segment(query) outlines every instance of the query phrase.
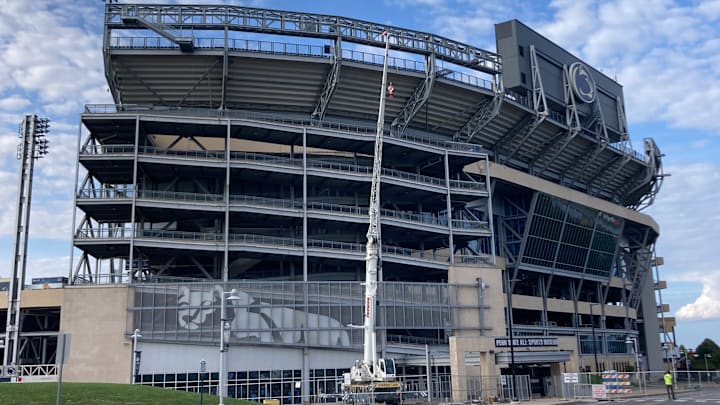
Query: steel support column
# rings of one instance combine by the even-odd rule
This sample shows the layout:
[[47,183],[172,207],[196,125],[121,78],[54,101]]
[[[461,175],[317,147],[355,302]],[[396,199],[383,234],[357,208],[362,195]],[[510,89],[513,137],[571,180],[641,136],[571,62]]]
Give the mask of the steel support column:
[[[549,113],[545,94],[541,76],[537,59],[537,55],[534,45],[529,45],[532,76],[532,95],[533,105],[532,105],[534,116],[532,122],[517,133],[509,132],[499,141],[494,146],[496,161],[500,161],[500,152],[504,149],[509,152],[502,160],[506,162],[510,160],[514,155],[522,146],[534,133],[541,123],[545,120]],[[519,137],[520,141],[516,143],[514,147],[510,147],[514,140]],[[507,142],[508,148],[504,147]]]
[[314,119],[323,120],[328,106],[336,89],[340,77],[342,62],[342,45],[341,38],[339,35],[335,40],[335,44],[333,52],[333,63],[327,76],[317,104],[311,116]]
[[[128,267],[129,271],[128,278],[128,283],[133,283],[134,279],[138,276],[138,267],[135,263],[134,251],[135,237],[136,230],[140,228],[136,225],[137,195],[137,191],[132,194],[130,221],[130,232],[128,258]],[[133,158],[133,176],[132,183],[134,188],[137,189],[138,183],[139,150],[139,148],[140,115],[136,115],[135,118]]]
[[504,98],[504,94],[496,92],[492,99],[484,99],[471,117],[458,131],[453,134],[453,139],[459,141],[463,135],[465,138],[465,142],[469,142],[474,137],[498,115]]
[[154,23],[147,20],[155,16],[155,20],[162,21],[161,16],[159,15],[155,15],[149,18],[146,15],[145,19],[138,15],[133,15],[123,14],[121,17],[122,22],[127,25],[134,27],[143,27],[152,31],[178,45],[182,52],[191,52],[194,50],[193,37],[185,37],[177,36],[169,32],[168,29],[174,29],[161,23]]
[[430,98],[436,77],[436,64],[434,55],[429,55],[425,57],[425,79],[419,83],[401,110],[391,123],[391,133],[402,136],[404,134],[409,124],[415,116]]
[[[571,85],[571,81],[569,75],[568,67],[563,64],[563,77],[564,99],[566,107],[566,124],[568,128],[567,134],[561,147],[543,164],[539,170],[540,174],[560,155],[575,137],[579,134],[582,129],[576,102]],[[560,141],[563,137],[557,137],[532,161],[530,167],[534,166],[535,160],[539,160],[543,157],[545,152],[554,146],[556,142]]]

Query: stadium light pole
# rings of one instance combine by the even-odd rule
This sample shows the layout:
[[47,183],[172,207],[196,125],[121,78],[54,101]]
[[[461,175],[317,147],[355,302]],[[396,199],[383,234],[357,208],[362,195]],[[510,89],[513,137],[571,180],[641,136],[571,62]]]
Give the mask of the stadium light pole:
[[232,301],[241,299],[237,295],[237,289],[233,289],[228,292],[223,291],[221,299],[221,312],[220,335],[220,356],[218,392],[219,400],[218,405],[224,405],[224,398],[227,394],[227,375],[226,358],[225,354],[228,349],[229,336],[225,334],[229,334],[230,330],[226,313],[226,301],[228,300]]
[[6,331],[4,341],[3,370],[12,365],[19,365],[21,358],[19,354],[21,347],[19,343],[22,323],[21,319],[21,292],[24,288],[27,263],[28,241],[34,166],[35,160],[42,158],[48,154],[49,143],[46,136],[49,132],[49,118],[40,118],[36,115],[26,115],[20,125],[18,136],[21,140],[17,150],[17,158],[20,162],[19,166],[17,204],[15,223],[15,237],[13,249],[11,277],[8,293],[8,307],[6,319]]

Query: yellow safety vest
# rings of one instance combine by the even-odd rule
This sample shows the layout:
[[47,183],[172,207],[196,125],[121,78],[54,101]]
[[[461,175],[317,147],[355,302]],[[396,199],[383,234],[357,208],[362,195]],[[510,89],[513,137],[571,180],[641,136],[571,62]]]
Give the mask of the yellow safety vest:
[[673,383],[673,378],[671,374],[669,373],[668,373],[664,375],[664,379],[665,385],[672,385]]

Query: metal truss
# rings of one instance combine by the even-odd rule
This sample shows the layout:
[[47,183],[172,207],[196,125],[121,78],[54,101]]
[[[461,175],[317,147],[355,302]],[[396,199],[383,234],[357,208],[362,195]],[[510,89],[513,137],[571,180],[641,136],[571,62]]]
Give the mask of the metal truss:
[[497,161],[500,161],[500,153],[507,143],[509,146],[515,138],[521,138],[512,149],[507,148],[508,154],[503,157],[503,161],[508,162],[514,155],[530,137],[549,114],[545,94],[534,45],[529,45],[532,75],[532,88],[533,110],[532,121],[518,131],[513,130],[509,131],[495,144],[494,148]]
[[331,100],[337,85],[339,81],[342,62],[342,46],[341,37],[338,36],[335,41],[333,64],[326,79],[316,107],[311,115],[312,118],[321,120],[324,119],[327,107]]
[[651,267],[654,248],[648,244],[649,234],[650,230],[646,228],[642,234],[630,235],[630,237],[635,236],[634,240],[629,238],[627,246],[620,246],[616,258],[617,264],[623,272],[624,279],[631,282],[632,288],[625,304],[631,308],[637,310],[642,300],[642,287],[651,271]]
[[[587,192],[591,195],[596,195],[604,189],[606,185],[613,181],[622,170],[632,159],[633,150],[627,129],[627,123],[624,111],[624,105],[622,99],[618,97],[616,100],[620,137],[619,145],[615,146],[623,152],[620,156],[612,160],[591,176],[589,176],[586,185]],[[599,176],[608,170],[612,165],[618,163],[618,165],[609,176]],[[602,182],[597,188],[593,189],[592,185],[602,178]]]
[[[596,160],[609,144],[609,139],[602,109],[600,104],[599,97],[595,97],[593,104],[593,114],[587,127],[594,127],[594,133],[597,143],[590,148],[579,155],[576,160],[571,163],[563,172],[561,177],[565,177],[568,171],[575,167],[580,162],[583,157],[588,156],[581,168],[575,172],[574,180],[582,181],[583,175],[588,167]],[[570,95],[573,100],[575,99],[570,90]],[[592,155],[586,155],[592,151]]]
[[575,171],[575,176],[573,176],[568,180],[582,182],[583,174],[590,165],[595,161],[602,151],[604,151],[607,146],[607,142],[601,142],[591,146],[579,154],[563,171],[560,175],[561,179],[566,178],[570,170],[578,166],[579,163],[585,158],[585,162],[580,169]]
[[632,146],[630,138],[628,133],[627,122],[625,112],[624,103],[622,97],[618,96],[616,98],[617,113],[619,130],[620,138],[618,147],[626,154],[632,154]]
[[474,108],[475,112],[467,122],[457,131],[453,135],[453,139],[457,141],[461,139],[462,135],[465,134],[466,138],[465,142],[469,142],[474,137],[499,114],[505,96],[505,92],[502,80],[502,75],[494,75],[493,90],[494,94],[492,99],[485,99]]
[[170,34],[179,45],[185,37],[172,36],[167,30],[232,30],[330,39],[334,40],[339,37],[345,41],[381,47],[385,47],[383,32],[389,31],[390,45],[392,49],[428,55],[433,55],[437,58],[458,65],[498,76],[502,71],[501,57],[497,54],[433,34],[343,17],[316,14],[222,5],[145,5],[108,3],[105,10],[106,26],[106,37],[111,29],[134,28],[127,23],[135,26],[141,24],[171,40]]
[[[425,79],[419,83],[412,94],[391,124],[391,132],[398,135],[403,135],[410,122],[430,98],[437,74],[435,58],[431,55],[425,57]],[[445,71],[448,73],[451,71]]]
[[[222,60],[218,60],[206,69],[206,70],[203,74],[187,91],[177,103],[178,106],[181,106],[185,101],[204,80],[208,79],[209,74],[222,63],[227,59],[223,58]],[[223,89],[219,101],[221,108],[224,104],[224,87]],[[209,106],[212,107],[212,94],[210,91],[210,102]],[[223,79],[223,88],[225,84]],[[223,75],[226,73],[224,71]]]
[[[147,91],[149,93],[156,97],[159,101],[159,105],[169,105],[169,103],[151,87],[146,84],[145,81],[140,78],[133,70],[128,67],[125,67],[128,73],[131,77],[139,82]],[[115,101],[119,104],[123,103],[119,101]]]
[[[116,70],[112,68],[112,63],[108,52],[104,52],[103,59],[105,76],[109,86],[109,88],[115,104],[121,104],[122,96],[117,78]],[[110,38],[106,36],[104,45],[104,49],[109,49],[109,42]]]
[[540,193],[533,191],[529,209],[528,209],[522,237],[518,254],[516,259],[512,266],[506,265],[507,272],[512,268],[513,272],[511,276],[511,280],[509,284],[509,290],[512,294],[523,259],[528,239],[529,241],[530,231],[536,210],[537,203]]
[[469,120],[453,135],[453,139],[458,141],[464,133],[465,135],[465,142],[470,142],[473,137],[474,137],[499,114],[504,96],[503,92],[496,92],[492,99],[484,99]]
[[[645,176],[636,182],[632,182],[618,193],[621,201],[633,209],[642,210],[652,205],[656,196],[659,192],[665,177],[670,175],[664,173],[662,163],[662,157],[664,156],[659,149],[653,138],[648,137],[643,140],[646,155],[648,159],[648,165],[645,169]],[[630,201],[639,190],[645,187],[649,182],[650,190],[636,197],[637,201],[633,202]]]
[[[622,151],[622,157],[618,157],[612,160],[595,172],[590,175],[586,183],[586,190],[590,195],[595,195],[591,189],[592,184],[600,178],[602,173],[606,172],[614,163],[621,161],[621,165],[614,171],[609,180],[605,178],[606,181],[611,181],[617,174],[630,160],[633,152],[631,143],[627,128],[627,124],[623,101],[621,97],[616,97],[617,114],[619,127],[620,139],[616,147]],[[606,183],[605,181],[598,191],[601,191],[604,187]],[[607,146],[603,145],[602,149],[598,153],[598,154]]]
[[[571,87],[568,67],[563,64],[563,77],[564,99],[566,107],[566,124],[568,129],[562,145],[553,155],[537,172],[543,173],[549,164],[553,162],[564,150],[577,135],[581,132],[582,128],[575,98]],[[563,136],[558,136],[545,147],[528,166],[533,167],[536,161],[542,158],[548,150],[555,146],[556,143],[563,139]]]
[[163,24],[163,19],[158,19],[154,22],[152,22],[140,15],[124,14],[120,17],[123,23],[132,27],[144,27],[154,32],[178,45],[183,52],[192,52],[194,49],[194,39],[191,37],[185,37],[177,36],[168,31],[174,29],[170,26]]
[[87,283],[91,284],[120,283],[127,280],[123,275],[123,268],[122,263],[118,264],[118,261],[122,262],[122,258],[113,258],[104,260],[96,259],[94,264],[91,263],[91,257],[87,253],[83,252],[71,275],[71,284],[83,284]]
[[593,189],[592,186],[601,177],[597,176],[592,178],[588,184],[587,190],[590,195],[596,195],[603,190],[604,190],[606,185],[613,181],[622,170],[631,160],[631,154],[623,154],[620,160],[618,165],[610,176],[605,176],[602,178],[602,182],[597,188]]

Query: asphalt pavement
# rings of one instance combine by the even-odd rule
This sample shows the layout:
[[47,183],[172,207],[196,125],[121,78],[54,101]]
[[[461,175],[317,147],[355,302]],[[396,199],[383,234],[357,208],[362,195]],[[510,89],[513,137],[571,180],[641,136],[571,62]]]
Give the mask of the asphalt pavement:
[[578,399],[566,400],[555,398],[544,398],[534,399],[526,403],[529,405],[566,405],[581,404],[585,405],[594,403],[599,405],[610,402],[634,404],[650,404],[654,405],[682,403],[691,404],[720,404],[720,386],[705,387],[701,390],[676,390],[676,400],[669,400],[664,390],[658,390],[645,394],[636,394],[604,400],[590,399]]

